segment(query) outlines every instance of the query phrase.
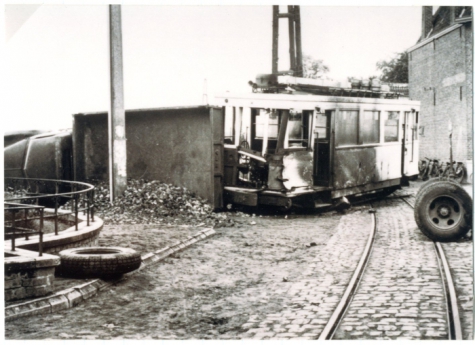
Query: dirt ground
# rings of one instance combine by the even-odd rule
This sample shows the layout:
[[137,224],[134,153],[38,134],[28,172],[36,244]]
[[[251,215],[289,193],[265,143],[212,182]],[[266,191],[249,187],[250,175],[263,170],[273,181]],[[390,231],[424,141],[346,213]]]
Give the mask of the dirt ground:
[[[196,244],[182,252],[126,277],[123,281],[76,307],[59,313],[19,319],[5,324],[5,339],[238,339],[246,337],[245,330],[240,327],[254,315],[267,314],[281,311],[285,302],[287,289],[333,234],[342,215],[334,212],[320,214],[258,215],[226,214],[235,218],[235,226],[218,228],[214,236]],[[107,226],[100,237],[100,245],[131,247],[144,253],[159,249],[165,245],[164,235],[175,240],[197,233],[200,228],[180,227],[175,229],[136,225],[132,226]]]

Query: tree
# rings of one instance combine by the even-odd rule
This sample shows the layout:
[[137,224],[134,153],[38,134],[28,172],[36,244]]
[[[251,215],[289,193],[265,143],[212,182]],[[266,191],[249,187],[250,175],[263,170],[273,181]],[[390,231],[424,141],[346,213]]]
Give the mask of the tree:
[[380,79],[385,82],[400,83],[408,83],[408,55],[407,51],[402,53],[397,53],[393,58],[388,61],[380,60],[376,65],[378,70],[381,70],[381,75]]
[[304,55],[303,58],[303,77],[306,78],[316,79],[320,79],[324,76],[323,75],[329,72],[329,67],[324,64],[322,60],[318,60],[308,55]]

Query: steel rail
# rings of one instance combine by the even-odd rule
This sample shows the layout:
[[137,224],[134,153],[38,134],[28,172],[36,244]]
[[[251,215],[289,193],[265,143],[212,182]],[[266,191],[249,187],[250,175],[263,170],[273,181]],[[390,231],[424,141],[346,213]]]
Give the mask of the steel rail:
[[369,211],[372,212],[372,229],[366,244],[364,251],[350,281],[339,303],[319,337],[318,340],[331,340],[347,309],[355,293],[368,262],[373,246],[377,225],[375,213],[375,209]]
[[[447,307],[447,313],[449,329],[449,340],[463,340],[462,330],[459,309],[458,311],[457,297],[455,288],[446,256],[440,242],[433,241],[434,246],[439,263],[440,262],[439,266],[442,280],[443,280]],[[400,198],[405,202],[414,210],[414,206],[404,198]]]

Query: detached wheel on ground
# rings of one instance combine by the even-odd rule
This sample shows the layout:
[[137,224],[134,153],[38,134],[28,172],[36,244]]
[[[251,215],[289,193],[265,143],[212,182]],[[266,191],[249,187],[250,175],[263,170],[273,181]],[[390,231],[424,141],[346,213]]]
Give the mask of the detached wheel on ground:
[[64,250],[59,253],[61,261],[59,268],[59,275],[74,277],[115,277],[130,272],[139,268],[141,264],[141,257],[139,253],[132,249],[119,247],[83,247]]
[[414,210],[414,214],[417,225],[424,234],[431,239],[437,241],[451,241],[459,238],[466,234],[471,227],[472,221],[472,200],[470,196],[462,187],[455,183],[450,181],[439,181],[434,183],[430,183],[422,187],[419,191],[416,197]]

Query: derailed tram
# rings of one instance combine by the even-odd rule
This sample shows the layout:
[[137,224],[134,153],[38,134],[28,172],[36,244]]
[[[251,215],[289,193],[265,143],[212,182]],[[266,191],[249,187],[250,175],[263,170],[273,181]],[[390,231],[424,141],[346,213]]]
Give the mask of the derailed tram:
[[350,90],[345,94],[343,88],[341,93],[321,94],[286,91],[279,93],[257,92],[245,95],[224,94],[216,98],[225,109],[224,182],[224,203],[250,206],[269,205],[288,209],[292,207],[318,208],[348,202],[347,197],[373,193],[390,194],[411,179],[417,178],[419,157],[418,122],[420,102],[379,93],[371,93],[370,98],[363,92],[354,93]]

